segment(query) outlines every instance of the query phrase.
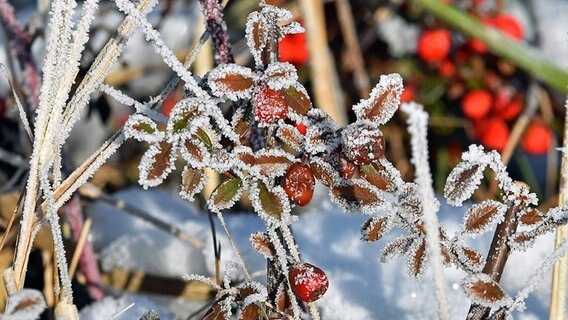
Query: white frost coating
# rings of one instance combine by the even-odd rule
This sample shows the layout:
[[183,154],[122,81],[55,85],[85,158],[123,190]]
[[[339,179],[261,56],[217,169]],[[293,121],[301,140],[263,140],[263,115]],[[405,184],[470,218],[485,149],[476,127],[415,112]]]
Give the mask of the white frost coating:
[[298,77],[296,69],[292,64],[285,62],[275,62],[268,65],[264,73],[263,77],[269,87],[274,90],[279,90],[288,88],[295,85],[298,80]]
[[[249,99],[257,77],[251,69],[237,64],[222,64],[210,71],[208,78],[208,84],[211,89],[213,94],[218,97],[225,97],[233,101],[236,101],[240,99]],[[238,80],[226,78],[233,76],[240,76],[244,79],[237,81],[250,80],[250,86],[241,88],[238,84],[234,84],[240,89],[236,90],[231,88],[222,81],[223,78],[225,82],[234,82]]]
[[6,308],[4,314],[0,314],[0,318],[6,320],[29,320],[38,319],[47,306],[43,296],[40,291],[33,289],[23,289],[14,293],[10,294],[7,300]]
[[393,210],[392,205],[395,201],[394,196],[379,189],[365,180],[354,178],[355,179],[347,180],[343,179],[336,185],[333,187],[344,187],[357,186],[368,191],[377,200],[370,203],[362,203],[359,201],[351,201],[343,197],[336,196],[332,187],[329,191],[330,200],[343,210],[347,212],[360,213],[371,215],[380,211],[384,211]]
[[[413,237],[413,241],[409,248],[408,260],[407,265],[407,271],[410,276],[416,279],[421,278],[425,273],[427,269],[427,264],[431,261],[430,257],[431,255],[425,252],[421,255],[420,259],[416,260],[415,258],[418,253],[418,250],[423,246],[421,245],[426,245],[426,252],[427,250],[427,245],[425,244],[425,240],[423,236],[419,236],[417,237]],[[440,308],[438,308],[438,313],[441,319]],[[417,269],[417,273],[413,272]]]
[[238,286],[239,289],[249,288],[253,290],[255,293],[249,295],[244,299],[243,303],[243,307],[245,307],[253,303],[262,302],[267,300],[268,296],[267,290],[266,287],[259,283],[255,281],[248,281],[250,282],[246,282],[243,284]]
[[[182,185],[179,193],[180,197],[190,202],[194,202],[194,196],[202,191],[207,182],[207,175],[202,171],[201,173],[199,182],[190,190],[185,190],[183,187],[183,179],[182,181]],[[184,168],[182,175],[182,179],[185,175],[187,170],[193,169],[192,168],[192,166],[188,165]]]
[[[262,66],[262,52],[266,45],[268,37],[268,28],[265,27],[265,22],[263,18],[259,12],[255,11],[250,13],[247,19],[246,26],[246,36],[247,44],[252,54],[254,59],[257,66]],[[260,25],[255,29],[261,34],[254,35],[255,30],[254,26],[257,22]],[[260,42],[256,48],[256,43],[257,39]]]
[[[271,188],[265,183],[266,188],[268,192],[276,196],[279,201],[278,205],[282,208],[281,215],[279,218],[273,216],[268,213],[263,206],[260,197],[260,189],[257,182],[250,184],[249,191],[249,196],[253,207],[258,215],[264,220],[267,225],[269,229],[273,226],[277,226],[281,223],[291,224],[292,220],[290,216],[290,204],[287,197],[286,193],[282,187],[276,186]],[[270,239],[273,241],[276,239]]]
[[199,105],[199,110],[214,119],[217,126],[221,131],[222,134],[232,142],[238,144],[241,138],[234,132],[230,122],[225,118],[220,108],[209,99],[202,101]]
[[[212,193],[208,201],[208,209],[214,212],[219,212],[226,209],[233,207],[237,201],[241,198],[242,193],[246,186],[243,179],[242,181],[241,179],[242,187],[238,188],[235,194],[232,198],[227,201],[216,204],[213,203],[213,199],[215,199],[220,191],[219,188],[215,189]],[[223,182],[226,183],[228,182]]]
[[144,154],[140,161],[139,168],[139,183],[144,189],[148,189],[148,187],[154,187],[160,185],[163,181],[175,167],[175,161],[177,154],[178,146],[175,144],[168,144],[171,149],[164,169],[158,176],[154,177],[148,177],[156,164],[156,156],[162,151],[161,148],[162,148],[161,144],[156,143],[151,145],[148,149]]
[[476,303],[482,306],[496,309],[502,307],[512,305],[513,301],[508,295],[503,292],[504,296],[500,299],[494,301],[490,301],[485,299],[481,299],[473,295],[468,292],[474,284],[479,282],[496,285],[500,288],[499,284],[493,280],[491,278],[488,274],[481,273],[470,275],[463,279],[462,283],[462,287],[464,288],[466,293],[471,300]]
[[443,270],[443,259],[440,246],[440,237],[438,220],[436,214],[439,208],[432,185],[432,180],[429,165],[427,137],[427,129],[428,115],[420,105],[413,103],[411,104],[403,104],[402,109],[409,116],[408,121],[408,130],[411,136],[412,157],[411,162],[415,167],[416,183],[418,184],[424,213],[423,216],[423,221],[426,232],[426,242],[429,255],[431,258],[434,275],[435,289],[438,305],[438,312],[440,319],[450,319],[449,312],[447,305],[446,288],[446,283]]
[[124,126],[124,133],[127,139],[132,138],[138,141],[143,142],[153,143],[162,141],[165,137],[164,133],[159,131],[157,126],[155,122],[147,116],[139,114],[135,114],[130,116]]
[[184,275],[183,278],[184,281],[198,281],[211,286],[212,287],[218,290],[221,290],[222,288],[209,278],[199,274],[192,274],[188,275]]
[[4,64],[0,63],[0,69],[7,81],[11,90],[12,90],[12,94],[14,98],[23,127],[26,132],[31,140],[33,140],[33,135],[31,127],[28,121],[28,119],[22,104],[14,88],[9,72],[8,68]]
[[[200,140],[196,139],[192,139],[191,141],[186,141],[180,145],[180,152],[183,158],[187,163],[189,165],[194,168],[199,169],[205,168],[211,160],[211,156],[207,148]],[[197,148],[200,158],[193,154],[194,150],[193,149],[191,153],[187,148],[191,146]]]
[[[356,105],[353,108],[358,120],[370,120],[380,125],[385,124],[394,115],[400,104],[400,99],[403,89],[403,78],[398,74],[395,73],[387,75],[381,75],[378,84],[373,89],[368,99],[362,100]],[[383,98],[378,114],[369,119],[365,114],[374,108],[375,103]],[[393,96],[387,94],[389,91],[395,95]]]
[[[504,217],[508,207],[504,204],[500,202],[493,200],[486,200],[479,203],[475,204],[468,210],[464,216],[462,226],[462,234],[473,237],[482,234],[487,231],[490,227],[499,223],[503,221]],[[471,220],[477,218],[473,216],[477,212],[490,209],[491,208],[495,208],[494,213],[491,217],[487,219],[484,224],[480,224],[479,226],[468,229],[466,227],[467,222]]]
[[153,28],[149,22],[131,2],[127,0],[116,0],[115,2],[120,11],[132,18],[144,33],[147,41],[151,41],[157,53],[161,55],[164,61],[185,83],[185,87],[194,94],[199,97],[208,97],[207,93],[201,88],[199,86],[191,74],[177,58],[173,52],[165,45],[159,32]]
[[199,100],[195,98],[186,98],[176,103],[171,111],[166,130],[169,141],[182,141],[190,138],[197,131],[198,127],[208,124],[208,120],[198,112]]
[[413,237],[400,236],[385,244],[381,253],[380,260],[383,263],[389,262],[405,254],[409,249],[409,247],[413,241]]

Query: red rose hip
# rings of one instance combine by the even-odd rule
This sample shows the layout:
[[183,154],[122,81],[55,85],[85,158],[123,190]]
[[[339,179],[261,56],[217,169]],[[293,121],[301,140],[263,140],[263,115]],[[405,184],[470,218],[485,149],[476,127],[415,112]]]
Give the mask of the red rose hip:
[[292,290],[297,297],[303,301],[308,302],[312,302],[317,300],[324,295],[328,288],[329,284],[327,276],[320,268],[308,263],[301,263],[301,264],[291,267],[289,271],[289,280]]
[[357,165],[366,165],[378,160],[384,154],[385,146],[384,138],[382,132],[374,125],[366,123],[353,123],[345,128],[342,133],[343,150],[345,157]]
[[288,106],[284,95],[278,91],[270,88],[266,85],[262,85],[258,91],[253,94],[252,100],[253,112],[256,120],[262,125],[267,125],[272,124],[281,119],[286,119],[288,112]]
[[451,35],[449,31],[442,29],[432,30],[424,31],[421,35],[418,41],[417,50],[418,55],[423,61],[428,62],[437,62],[441,61],[447,57],[450,51],[451,47]]
[[294,163],[287,170],[282,181],[282,186],[290,200],[300,206],[305,206],[312,200],[315,184],[315,178],[310,167],[306,165],[298,163]]

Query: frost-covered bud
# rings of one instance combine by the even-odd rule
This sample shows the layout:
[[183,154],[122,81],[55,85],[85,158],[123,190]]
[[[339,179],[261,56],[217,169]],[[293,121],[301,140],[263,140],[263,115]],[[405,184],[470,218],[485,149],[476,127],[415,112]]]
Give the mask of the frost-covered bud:
[[315,184],[315,178],[313,173],[309,166],[299,163],[295,163],[288,168],[282,181],[282,186],[289,199],[300,206],[305,206],[312,200]]
[[258,121],[260,126],[266,126],[274,123],[281,119],[286,119],[288,114],[288,105],[284,96],[281,92],[270,88],[266,85],[262,85],[259,90],[254,93],[252,99],[253,112],[256,120]]
[[365,165],[378,160],[384,154],[385,146],[383,134],[376,126],[370,123],[360,122],[356,122],[346,127],[342,132],[343,151],[346,157],[358,165]]

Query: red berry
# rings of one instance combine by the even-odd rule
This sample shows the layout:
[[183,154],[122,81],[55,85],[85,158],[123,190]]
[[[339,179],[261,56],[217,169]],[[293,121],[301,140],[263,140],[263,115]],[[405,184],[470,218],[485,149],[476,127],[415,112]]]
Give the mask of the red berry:
[[[487,46],[484,42],[480,40],[475,38],[470,38],[467,43],[471,50],[477,53],[482,54],[486,53],[488,51],[488,47]],[[480,17],[480,22],[488,26],[492,24],[492,20],[488,18],[484,17]]]
[[501,119],[497,118],[493,118],[486,120],[484,120],[477,124],[475,128],[476,130],[476,134],[479,138],[480,142],[487,148],[497,150],[495,151],[501,152],[504,148],[509,138],[509,129],[505,121]]
[[413,86],[407,85],[406,85],[401,95],[400,101],[403,102],[408,102],[415,101],[416,95],[416,91]]
[[521,143],[524,150],[528,153],[537,155],[546,153],[550,148],[552,144],[553,135],[549,127],[542,123],[537,122],[533,122],[528,128],[525,133],[522,139]]
[[328,288],[329,284],[327,276],[320,268],[308,263],[303,263],[292,267],[289,271],[289,280],[293,293],[301,300],[307,302],[312,302],[317,300],[324,295]]
[[470,119],[477,120],[483,118],[489,111],[491,107],[492,103],[492,97],[490,93],[484,90],[475,90],[467,93],[462,99],[461,105],[463,113]]
[[295,124],[295,126],[298,131],[301,135],[305,136],[307,131],[307,126],[305,124],[301,123],[299,123]]
[[369,164],[377,160],[383,156],[385,148],[384,138],[382,133],[375,125],[364,123],[354,123],[347,126],[342,132],[343,152],[347,159],[351,160],[355,165],[362,165]]
[[449,60],[444,60],[440,65],[438,71],[441,76],[445,77],[449,77],[453,76],[456,72],[456,69],[454,64]]
[[451,42],[451,35],[448,30],[440,29],[432,30],[424,31],[419,38],[418,43],[417,52],[420,58],[426,62],[437,62],[442,60],[446,58],[450,52]]
[[262,85],[259,90],[254,93],[252,99],[253,112],[257,121],[261,124],[264,125],[272,124],[278,120],[287,118],[288,108],[284,95],[278,91],[271,89],[266,85]]
[[506,14],[500,14],[490,20],[491,25],[500,30],[504,34],[509,37],[515,40],[520,40],[524,37],[524,32],[522,27],[518,20],[514,17],[510,15]]
[[306,43],[305,33],[299,33],[297,34],[289,34],[284,37],[280,42],[278,49],[279,53],[279,61],[289,62],[297,66],[300,66],[307,62],[309,58],[309,52]]
[[517,117],[521,111],[523,106],[523,102],[520,98],[515,96],[515,89],[511,87],[506,87],[499,89],[496,93],[495,97],[494,106],[495,114],[499,117],[505,120],[511,120]]
[[312,171],[309,166],[298,163],[293,163],[287,170],[282,181],[282,186],[290,200],[300,206],[305,206],[312,200],[315,184],[315,178]]
[[6,105],[5,107],[5,101],[4,99],[0,97],[0,119],[2,119],[4,117]]

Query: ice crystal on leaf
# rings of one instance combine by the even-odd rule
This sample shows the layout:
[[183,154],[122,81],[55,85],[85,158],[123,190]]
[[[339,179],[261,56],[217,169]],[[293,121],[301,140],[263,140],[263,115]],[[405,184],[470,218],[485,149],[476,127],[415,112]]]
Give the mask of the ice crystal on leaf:
[[410,246],[408,254],[408,258],[407,269],[410,275],[415,278],[419,278],[425,273],[429,259],[429,256],[426,251],[426,243],[424,237],[420,236],[415,238]]
[[402,77],[398,74],[390,74],[388,75],[382,75],[379,80],[379,82],[372,91],[369,98],[361,101],[353,107],[354,112],[359,120],[369,120],[374,122],[379,125],[385,124],[393,116],[400,104],[400,99],[403,89],[403,82]]
[[209,73],[208,80],[208,84],[215,96],[220,97],[225,97],[231,100],[235,101],[239,99],[244,99],[249,98],[256,79],[255,75],[251,69],[235,64],[223,64],[218,66]]
[[353,179],[351,180],[344,180],[344,182],[335,186],[330,189],[330,196],[332,201],[345,211],[350,212],[358,212],[368,214],[372,214],[390,207],[390,195],[378,189],[365,180],[359,179]]
[[197,139],[188,140],[180,144],[180,152],[183,158],[191,167],[196,168],[205,168],[210,161],[210,153],[208,149],[205,144],[201,141]]
[[276,62],[268,65],[264,73],[264,79],[269,87],[274,90],[279,90],[286,89],[295,85],[298,79],[296,68],[292,64],[285,62]]
[[0,318],[7,320],[28,320],[39,319],[42,313],[43,313],[47,306],[42,293],[33,289],[23,289],[9,295],[6,305],[5,312]]
[[486,274],[481,273],[479,274],[474,274],[467,277],[463,280],[462,285],[467,296],[476,303],[483,306],[493,308],[497,308],[510,305],[513,301],[505,292],[498,283],[494,281]]
[[212,193],[208,201],[208,205],[209,209],[215,212],[230,208],[239,200],[243,190],[243,183],[241,179],[237,178],[233,178],[224,182],[217,187]]
[[252,183],[249,191],[249,195],[254,209],[265,222],[269,225],[276,225],[280,223],[280,221],[289,221],[290,204],[285,192],[280,186],[275,186],[270,188],[263,182],[259,180],[255,183]]
[[413,237],[400,236],[390,241],[384,246],[380,257],[380,261],[384,263],[391,261],[407,253],[413,241]]
[[203,170],[193,168],[187,165],[182,172],[182,182],[179,194],[184,199],[192,202],[194,197],[197,193],[201,192],[206,182],[206,176]]
[[[312,103],[308,94],[305,88],[299,83],[295,83],[294,85],[284,89],[280,91],[283,95],[289,107],[291,112],[300,115],[305,115],[311,110],[319,110],[317,109],[312,109]],[[291,113],[290,119],[295,120],[293,115]]]
[[458,206],[462,205],[463,202],[471,197],[483,178],[483,171],[487,165],[473,162],[461,162],[453,169],[447,179],[444,189],[444,195],[448,203],[452,205]]
[[394,226],[390,219],[388,215],[384,215],[386,216],[382,216],[375,218],[370,218],[363,224],[361,228],[361,232],[363,236],[363,240],[369,242],[380,240],[387,232],[391,230]]
[[276,254],[275,248],[267,234],[259,232],[251,234],[250,239],[252,245],[257,251],[268,259],[272,259]]
[[162,183],[163,181],[175,167],[175,163],[177,146],[167,142],[153,143],[148,150],[144,154],[140,162],[139,169],[140,173],[139,178],[139,184],[143,186],[146,190],[149,187],[154,187]]
[[480,234],[486,231],[491,226],[501,222],[503,220],[507,206],[500,202],[492,200],[486,200],[482,202],[474,205],[465,214],[462,228],[464,234],[472,236]]

